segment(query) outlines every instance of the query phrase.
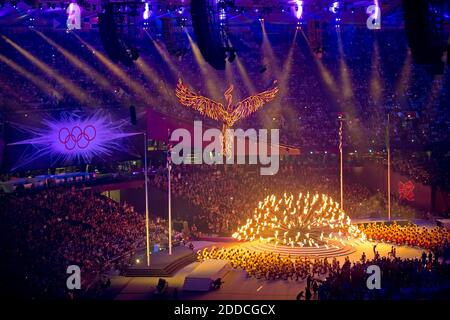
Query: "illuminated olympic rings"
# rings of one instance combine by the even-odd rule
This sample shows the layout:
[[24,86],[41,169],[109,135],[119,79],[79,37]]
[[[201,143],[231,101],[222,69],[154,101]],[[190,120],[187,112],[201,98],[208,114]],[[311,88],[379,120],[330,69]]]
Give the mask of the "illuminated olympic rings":
[[80,149],[84,149],[88,147],[91,142],[95,139],[97,133],[96,128],[92,125],[86,125],[83,130],[80,126],[76,125],[70,130],[66,127],[60,128],[58,138],[61,144],[63,144],[67,150],[71,151],[78,147]]

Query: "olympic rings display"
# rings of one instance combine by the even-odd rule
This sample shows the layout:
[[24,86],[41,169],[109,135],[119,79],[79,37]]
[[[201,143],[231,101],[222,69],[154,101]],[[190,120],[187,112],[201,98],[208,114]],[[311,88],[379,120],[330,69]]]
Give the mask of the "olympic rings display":
[[83,130],[80,126],[76,125],[70,130],[66,127],[60,128],[58,138],[60,143],[64,145],[67,150],[71,151],[76,148],[83,149],[87,148],[91,142],[95,139],[97,134],[96,129],[93,125],[86,125]]

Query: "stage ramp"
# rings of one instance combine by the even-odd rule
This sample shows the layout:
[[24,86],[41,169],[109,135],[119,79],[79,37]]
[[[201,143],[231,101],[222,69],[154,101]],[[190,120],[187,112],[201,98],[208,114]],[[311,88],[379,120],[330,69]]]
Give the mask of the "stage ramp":
[[133,260],[141,262],[135,263],[127,268],[122,274],[123,275],[129,277],[171,277],[178,271],[184,267],[196,261],[196,254],[190,249],[182,245],[173,247],[172,255],[170,255],[165,251],[161,251],[156,253],[152,253],[150,260],[151,261],[150,266],[145,265],[146,255],[145,248],[138,251],[138,253],[134,256]]
[[222,260],[213,259],[209,259],[204,261],[191,272],[185,279],[183,287],[183,291],[209,291],[211,287],[213,281],[219,278],[223,278],[231,268],[231,267],[228,261]]

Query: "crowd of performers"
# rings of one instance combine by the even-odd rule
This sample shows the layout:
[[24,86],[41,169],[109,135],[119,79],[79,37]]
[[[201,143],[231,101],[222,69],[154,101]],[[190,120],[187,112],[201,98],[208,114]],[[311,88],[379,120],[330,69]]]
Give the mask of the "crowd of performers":
[[280,254],[271,252],[257,252],[241,248],[223,248],[219,249],[214,247],[210,250],[206,248],[197,252],[198,261],[203,261],[209,259],[217,259],[228,260],[233,268],[239,268],[245,270],[249,277],[254,277],[258,279],[273,280],[304,280],[309,276],[322,276],[327,274],[332,270],[339,270],[340,266],[339,261],[334,257],[331,263],[326,258],[322,260],[320,259],[311,259],[299,257],[293,258],[289,256],[281,256]]
[[[424,251],[421,256],[414,259],[403,259],[396,256],[396,251],[394,245],[387,257],[381,257],[374,244],[373,252],[374,258],[370,260],[364,252],[358,261],[350,261],[348,256],[342,264],[335,258],[329,259],[283,256],[277,253],[269,252],[257,252],[238,247],[226,248],[205,248],[197,252],[198,260],[217,259],[227,260],[233,268],[244,270],[248,277],[253,277],[257,279],[270,280],[306,281],[305,290],[299,293],[298,299],[380,299],[428,298],[441,294],[450,288],[450,264],[446,263],[449,251],[450,232],[446,229],[437,227],[432,229],[421,228],[416,225],[410,224],[403,227],[395,223],[390,225],[372,223],[359,228],[367,233],[368,238],[377,241],[391,242],[397,245],[408,245],[426,249],[428,253]],[[381,290],[368,290],[366,284],[367,275],[366,270],[369,265],[378,265],[381,271],[383,285]]]
[[[287,280],[302,281],[316,277],[315,281],[328,275],[334,273],[339,273],[342,267],[340,261],[335,258],[328,260],[328,258],[321,259],[317,258],[283,256],[278,253],[268,252],[257,252],[242,248],[220,248],[212,247],[211,249],[205,248],[196,252],[199,261],[204,261],[208,259],[219,259],[229,261],[232,268],[241,269],[246,271],[248,277],[253,277],[257,279],[270,280]],[[345,264],[350,263],[348,256],[345,261]],[[362,259],[366,259],[364,254]]]
[[389,242],[398,245],[406,245],[420,247],[437,253],[448,246],[450,242],[450,233],[446,228],[440,227],[428,228],[424,227],[420,227],[414,224],[409,224],[405,226],[402,226],[396,223],[388,225],[381,223],[370,223],[366,225],[360,224],[360,230],[365,233],[369,240]]

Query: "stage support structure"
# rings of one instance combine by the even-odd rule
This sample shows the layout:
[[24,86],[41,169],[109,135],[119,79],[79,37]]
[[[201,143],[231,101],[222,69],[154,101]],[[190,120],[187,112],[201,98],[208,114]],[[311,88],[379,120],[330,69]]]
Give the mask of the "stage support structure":
[[144,166],[145,188],[145,208],[146,230],[146,250],[147,266],[150,266],[150,248],[149,227],[149,213],[148,192],[148,177],[147,156],[147,136],[145,132],[143,133],[144,139]]
[[169,129],[168,132],[167,149],[166,162],[168,177],[168,218],[169,228],[168,226],[169,232],[168,239],[169,255],[172,255],[172,224],[171,203],[171,178],[172,158],[171,160],[172,145],[170,144],[170,140],[171,134]]
[[389,222],[391,219],[391,175],[390,177],[391,169],[391,165],[390,160],[391,162],[390,151],[390,115],[388,112],[387,117],[386,138],[387,159],[387,197],[388,217]]
[[339,134],[339,142],[340,162],[340,204],[341,210],[344,210],[344,201],[343,182],[343,119],[340,119]]
[[[169,241],[168,245],[169,247],[169,255],[172,255],[172,226],[171,207],[171,162],[169,162],[168,165],[168,213],[169,233],[169,237],[168,235]],[[170,152],[170,150],[167,151]]]

